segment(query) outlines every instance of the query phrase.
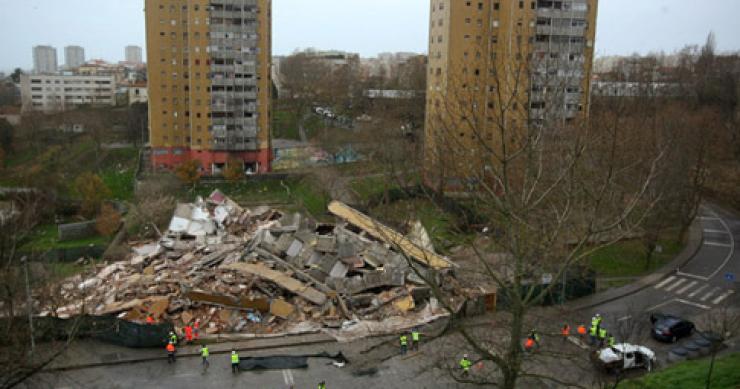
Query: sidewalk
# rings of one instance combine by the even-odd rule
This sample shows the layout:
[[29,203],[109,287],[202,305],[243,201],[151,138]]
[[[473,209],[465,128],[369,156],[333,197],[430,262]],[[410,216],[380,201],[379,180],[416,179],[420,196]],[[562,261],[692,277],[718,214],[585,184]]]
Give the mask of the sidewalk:
[[643,277],[635,282],[622,287],[610,289],[606,291],[582,298],[566,304],[566,307],[574,311],[580,311],[607,303],[638,292],[673,274],[681,267],[688,263],[694,255],[698,252],[702,245],[703,239],[702,228],[698,216],[690,226],[688,241],[685,248],[669,263],[652,273]]

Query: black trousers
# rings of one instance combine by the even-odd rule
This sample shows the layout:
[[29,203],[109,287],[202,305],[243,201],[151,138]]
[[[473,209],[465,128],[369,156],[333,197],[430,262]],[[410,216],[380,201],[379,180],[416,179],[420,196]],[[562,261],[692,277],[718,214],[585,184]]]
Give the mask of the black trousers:
[[237,373],[239,370],[239,363],[233,363],[231,364],[232,368],[232,373]]

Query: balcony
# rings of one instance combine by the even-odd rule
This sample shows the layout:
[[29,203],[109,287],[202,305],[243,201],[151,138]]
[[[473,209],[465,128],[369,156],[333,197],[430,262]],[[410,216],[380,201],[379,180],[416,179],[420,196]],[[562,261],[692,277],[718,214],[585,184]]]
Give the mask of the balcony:
[[573,36],[584,36],[586,30],[585,26],[563,26],[563,27],[548,25],[537,25],[536,28],[536,33],[539,35],[550,35]]

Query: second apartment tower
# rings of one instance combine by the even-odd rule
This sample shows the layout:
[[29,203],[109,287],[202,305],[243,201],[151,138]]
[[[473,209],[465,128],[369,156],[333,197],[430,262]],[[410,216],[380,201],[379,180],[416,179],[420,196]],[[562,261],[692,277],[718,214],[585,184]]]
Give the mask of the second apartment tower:
[[245,171],[256,173],[270,171],[271,149],[270,139],[271,91],[270,67],[271,51],[271,0],[146,0],[145,10],[146,14],[150,132],[153,164],[155,168],[173,168],[191,159],[200,161],[204,174],[219,174],[228,162],[244,164]]

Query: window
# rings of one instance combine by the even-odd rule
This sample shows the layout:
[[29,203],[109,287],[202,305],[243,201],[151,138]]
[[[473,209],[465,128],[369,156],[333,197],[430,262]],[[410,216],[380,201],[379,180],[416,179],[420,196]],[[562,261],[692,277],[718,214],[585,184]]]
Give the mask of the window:
[[519,9],[523,9],[524,7],[524,1],[519,1]]
[[491,37],[491,43],[496,44],[498,41],[498,37],[495,35]]
[[478,4],[478,10],[483,10],[483,4],[484,3],[480,2]]
[[536,2],[532,1],[531,4],[531,9],[534,10],[536,9]]
[[494,3],[493,8],[494,10],[498,10],[500,9],[500,5],[497,1],[496,3]]
[[466,24],[470,24],[471,22],[471,18],[465,18],[465,22]]
[[471,6],[471,1],[466,1],[466,6]]

